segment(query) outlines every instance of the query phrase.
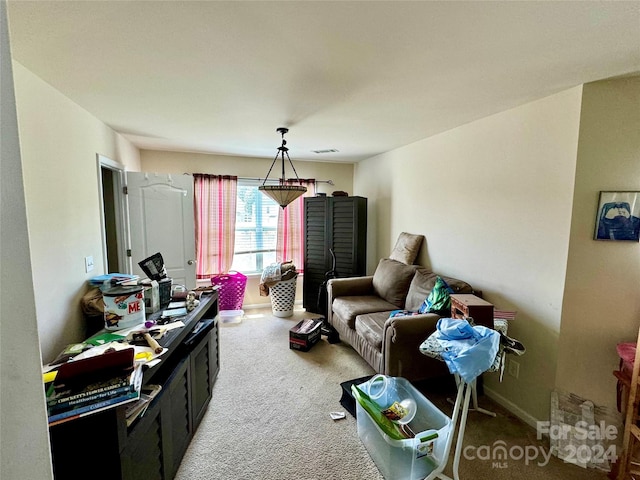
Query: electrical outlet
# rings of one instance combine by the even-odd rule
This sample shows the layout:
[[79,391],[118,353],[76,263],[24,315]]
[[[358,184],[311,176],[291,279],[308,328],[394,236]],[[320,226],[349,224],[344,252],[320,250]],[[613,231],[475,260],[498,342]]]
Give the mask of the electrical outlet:
[[94,261],[93,256],[88,256],[86,257],[85,258],[85,272],[88,273],[94,269]]
[[514,360],[510,360],[509,362],[508,369],[508,374],[513,377],[517,379],[519,376],[519,372],[520,364]]

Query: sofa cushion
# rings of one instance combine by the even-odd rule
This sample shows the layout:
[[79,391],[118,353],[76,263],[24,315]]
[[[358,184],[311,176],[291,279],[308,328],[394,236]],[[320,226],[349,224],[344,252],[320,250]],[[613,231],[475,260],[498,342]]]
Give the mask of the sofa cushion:
[[372,282],[374,291],[378,296],[395,306],[392,310],[403,307],[409,287],[417,266],[407,265],[392,259],[381,259],[374,273]]
[[[417,269],[413,278],[410,284],[404,308],[407,310],[418,310],[423,302],[427,298],[434,286],[438,275],[423,267]],[[473,288],[466,282],[454,278],[441,275],[441,278],[447,283],[454,293],[473,293]]]
[[355,330],[367,343],[377,350],[381,352],[384,325],[389,316],[389,312],[379,312],[377,313],[365,314],[357,316],[355,320]]
[[346,296],[338,297],[333,300],[332,307],[333,315],[343,322],[347,324],[349,328],[355,329],[355,320],[358,315],[384,311],[388,316],[388,312],[396,308],[396,306],[375,295],[368,295],[366,296]]
[[389,258],[400,262],[409,265],[413,264],[418,254],[424,238],[424,235],[418,235],[402,232],[399,236]]

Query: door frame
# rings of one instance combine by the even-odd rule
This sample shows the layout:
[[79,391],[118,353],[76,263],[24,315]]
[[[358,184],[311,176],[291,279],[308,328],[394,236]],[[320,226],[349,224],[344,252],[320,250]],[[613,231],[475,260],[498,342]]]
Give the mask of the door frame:
[[[131,259],[127,254],[129,246],[128,216],[124,191],[126,186],[125,179],[125,166],[101,154],[96,154],[98,182],[100,206],[100,213],[103,259],[103,263],[104,273],[109,273],[109,267],[107,245],[107,234],[110,229],[115,228],[116,232],[117,252],[119,273],[125,273],[130,274],[132,270]],[[113,174],[113,185],[112,200],[105,198],[105,192],[103,188],[103,170],[110,170]],[[114,224],[108,223],[105,217],[105,207],[112,208],[114,216]]]

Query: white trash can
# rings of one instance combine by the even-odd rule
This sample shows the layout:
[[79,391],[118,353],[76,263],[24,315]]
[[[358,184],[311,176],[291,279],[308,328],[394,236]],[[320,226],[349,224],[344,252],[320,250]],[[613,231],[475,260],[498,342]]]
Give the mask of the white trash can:
[[279,317],[289,317],[293,315],[293,311],[295,300],[297,281],[297,273],[294,277],[288,280],[281,281],[269,288],[271,300],[273,315]]

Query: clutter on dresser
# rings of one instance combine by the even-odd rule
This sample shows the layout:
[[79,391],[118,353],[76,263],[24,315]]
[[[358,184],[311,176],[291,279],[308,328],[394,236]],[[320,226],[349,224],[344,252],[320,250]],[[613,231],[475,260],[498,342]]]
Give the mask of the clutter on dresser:
[[149,279],[159,281],[163,279],[167,278],[167,272],[163,257],[160,252],[158,252],[146,258],[138,263],[138,264],[145,274]]
[[[186,313],[186,299],[167,301],[163,309],[153,313],[146,312],[142,322],[129,328],[118,330],[107,330],[102,320],[102,328],[84,340],[65,347],[54,363],[43,366],[43,386],[47,394],[52,465],[55,478],[78,478],[78,457],[87,465],[100,465],[100,478],[136,479],[145,477],[157,467],[156,459],[165,458],[162,478],[173,478],[184,452],[207,409],[219,368],[218,297],[215,291],[206,292],[196,289],[199,303],[192,311]],[[183,310],[183,315],[161,317],[165,310]],[[97,289],[101,301],[103,295],[99,288],[91,287]],[[91,441],[77,441],[88,437]]]
[[[142,317],[135,316],[135,322],[119,320],[118,324],[126,328],[112,329],[105,323],[102,329],[81,342],[67,345],[52,362],[43,367],[43,380],[46,384],[50,423],[55,424],[101,411],[140,398],[143,371],[158,364],[167,350],[160,344],[168,332],[186,327],[184,321],[187,315],[201,305],[201,292],[190,292],[189,300],[169,302],[166,310],[146,316],[142,305]],[[123,291],[120,303],[128,304],[132,298],[140,302],[139,289]],[[199,333],[212,320],[200,320],[193,327],[192,335]],[[119,285],[106,288],[107,295],[111,295],[114,289],[126,288]],[[187,302],[194,302],[189,312],[186,306]],[[104,315],[111,314],[107,308]],[[125,286],[130,290],[136,286]],[[104,280],[111,281],[111,277]]]
[[195,291],[190,291],[187,293],[186,300],[186,308],[188,312],[192,311],[194,309],[199,305],[199,300],[197,299],[197,295]]
[[133,401],[139,398],[143,375],[141,365],[136,365],[134,358],[135,354],[133,347],[120,350],[107,351],[102,354],[67,362],[60,365],[47,389],[47,407],[49,418],[49,424],[57,424],[88,415],[129,402]]
[[[184,328],[187,314],[195,310],[201,303],[199,299],[204,291],[185,291],[186,300],[171,302],[171,279],[166,277],[161,255],[157,254],[141,262],[151,278],[141,279],[136,275],[112,273],[89,278],[89,289],[82,299],[82,308],[86,318],[94,324],[87,328],[89,335],[83,342],[67,345],[54,360],[43,368],[43,379],[47,385],[50,425],[61,423],[141,398],[140,391],[144,371],[157,365],[167,350],[161,343],[166,334],[172,330]],[[65,372],[77,372],[83,366],[82,371],[96,383],[75,388],[61,396],[59,384],[65,377],[74,377]],[[125,378],[114,369],[105,369],[118,378],[108,385],[100,384],[99,379],[104,365],[112,365],[117,358],[122,363],[126,357],[132,369]],[[203,328],[203,322],[198,322],[198,330]],[[74,379],[75,384],[80,384],[79,379]]]

